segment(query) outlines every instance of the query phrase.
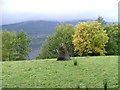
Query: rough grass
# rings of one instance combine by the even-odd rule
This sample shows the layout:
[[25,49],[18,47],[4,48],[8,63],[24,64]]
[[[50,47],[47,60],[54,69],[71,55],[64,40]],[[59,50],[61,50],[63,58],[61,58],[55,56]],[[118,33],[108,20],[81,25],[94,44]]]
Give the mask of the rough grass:
[[[95,56],[93,57],[73,57],[72,60],[66,61],[56,61],[56,59],[37,60],[33,60],[31,61],[28,60],[24,61],[8,61],[2,62],[2,70],[3,68],[2,75],[2,80],[3,78],[2,87],[5,88],[87,88],[103,88],[104,86],[104,82],[106,79],[107,83],[107,87],[110,88],[118,88],[118,57],[116,56]],[[77,65],[74,65],[74,61],[77,61]]]

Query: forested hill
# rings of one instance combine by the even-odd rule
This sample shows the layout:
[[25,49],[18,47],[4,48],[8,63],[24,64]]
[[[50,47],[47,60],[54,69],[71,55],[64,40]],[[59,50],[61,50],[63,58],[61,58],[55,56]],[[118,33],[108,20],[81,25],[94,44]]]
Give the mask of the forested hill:
[[43,21],[39,20],[41,21],[29,21],[12,24],[4,25],[1,27],[4,29],[6,29],[10,31],[16,31],[23,30],[29,34],[30,35],[40,34],[41,33],[50,34],[54,33],[54,29],[57,24],[59,24],[59,22],[51,21]]
[[[28,21],[12,24],[2,25],[2,29],[4,30],[5,29],[9,31],[16,31],[23,30],[29,34],[30,36],[34,35],[38,34],[36,35],[41,34],[51,34],[55,32],[54,30],[57,24],[63,23],[67,23],[75,25],[76,24],[79,22],[85,22],[90,20],[79,20],[67,21],[63,22],[53,21],[37,20],[34,21]],[[108,22],[109,24],[113,22]]]
[[64,22],[52,21],[36,20],[37,21],[29,21],[12,24],[4,25],[3,24],[2,28],[7,30],[10,31],[16,31],[23,30],[29,34],[31,37],[31,35],[42,34],[51,34],[55,32],[54,30],[57,24],[63,23],[67,23],[75,25],[76,23],[81,22],[85,22],[89,20],[80,20],[68,21]]

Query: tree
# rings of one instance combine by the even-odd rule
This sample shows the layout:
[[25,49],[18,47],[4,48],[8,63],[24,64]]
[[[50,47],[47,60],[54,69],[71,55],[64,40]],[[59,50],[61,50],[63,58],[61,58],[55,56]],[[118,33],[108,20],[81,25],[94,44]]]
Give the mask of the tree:
[[106,23],[102,17],[100,16],[99,16],[96,21],[97,21],[103,25],[106,25]]
[[50,49],[54,49],[58,48],[59,44],[64,43],[67,48],[68,51],[70,56],[74,56],[74,50],[72,42],[73,39],[72,36],[74,33],[74,29],[73,25],[65,23],[61,24],[60,24],[56,26],[55,31],[56,31],[55,34],[54,34],[48,38],[50,45]]
[[21,60],[26,58],[24,57],[29,57],[28,52],[32,51],[31,47],[30,49],[29,46],[29,45],[32,39],[29,37],[28,36],[26,32],[25,34],[25,32],[21,30],[22,31],[19,31],[18,35],[17,33],[17,37],[16,41],[17,41],[15,46],[17,54],[19,61],[21,58]]
[[106,30],[109,37],[109,40],[105,48],[107,52],[106,54],[109,55],[118,55],[118,50],[119,52],[118,48],[119,50],[118,46],[118,42],[119,44],[118,39],[118,24],[109,24],[105,26],[105,30]]
[[52,53],[53,52],[48,51],[50,50],[48,40],[45,40],[42,44],[42,45],[39,51],[37,57],[36,55],[36,59],[40,59],[53,58],[57,56]]
[[6,30],[2,30],[0,33],[1,35],[2,33],[2,59],[3,61],[8,60],[8,61],[21,59],[25,59],[25,56],[28,56],[28,53],[26,52],[31,51],[31,47],[30,49],[28,46],[31,40],[31,37],[30,39],[24,31],[20,31],[17,35],[16,32],[10,32]]
[[16,41],[16,36],[17,38],[16,33],[17,32],[10,32],[6,30],[4,30],[0,33],[2,33],[2,59],[5,60],[10,60],[8,61],[13,60],[17,59],[15,58],[17,57],[14,57],[16,53],[15,47]]
[[88,55],[95,53],[95,54],[97,53],[101,55],[104,55],[105,51],[105,47],[104,49],[106,43],[107,43],[109,38],[106,33],[106,29],[105,31],[104,29],[98,21],[90,21],[88,22],[84,22],[80,23],[75,26],[75,34],[73,36],[73,44],[75,48],[74,50],[78,52],[80,56],[87,54]]
[[[56,32],[54,34],[51,35],[48,38],[46,42],[47,42],[48,45],[47,45],[47,47],[43,46],[47,44],[43,44],[43,45],[40,51],[41,51],[41,54],[38,54],[38,55],[46,55],[46,52],[49,52],[50,54],[47,54],[48,56],[45,56],[47,58],[49,57],[50,58],[56,57],[56,53],[54,53],[50,51],[49,50],[54,50],[58,48],[59,44],[61,44],[61,43],[65,43],[65,46],[66,46],[70,56],[74,56],[76,54],[74,53],[74,48],[73,48],[72,40],[73,40],[72,36],[74,32],[74,28],[73,25],[70,24],[64,23],[63,24],[60,24],[56,26],[55,30]],[[46,48],[49,47],[49,50],[46,51]],[[46,52],[43,51],[46,51]],[[40,57],[39,57],[40,58]]]

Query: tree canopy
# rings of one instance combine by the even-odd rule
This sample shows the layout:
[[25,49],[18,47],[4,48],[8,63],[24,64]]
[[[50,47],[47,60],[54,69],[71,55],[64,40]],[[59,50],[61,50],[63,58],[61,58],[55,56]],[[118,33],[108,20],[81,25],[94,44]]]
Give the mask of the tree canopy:
[[119,52],[118,48],[119,50],[118,45],[119,42],[118,37],[118,32],[119,34],[118,29],[118,24],[109,24],[105,26],[105,28],[109,37],[109,40],[105,48],[107,52],[107,55],[118,55],[118,50]]
[[106,25],[107,24],[102,16],[99,16],[96,21],[97,21],[103,25]]
[[84,22],[80,23],[75,26],[75,34],[73,36],[73,43],[75,48],[75,52],[76,50],[79,54],[81,56],[85,54],[98,53],[101,55],[104,55],[105,51],[105,47],[104,49],[106,43],[107,43],[109,38],[106,33],[106,29],[105,31],[104,29],[98,21],[90,21],[88,22]]
[[16,32],[10,32],[6,30],[4,30],[0,32],[2,35],[2,59],[3,61],[8,60],[8,61],[12,60],[25,59],[26,56],[30,56],[28,55],[28,51],[29,53],[32,49],[28,47],[30,42],[31,42],[31,38],[29,37],[28,37],[27,33],[23,32],[25,31],[20,31],[17,35]]

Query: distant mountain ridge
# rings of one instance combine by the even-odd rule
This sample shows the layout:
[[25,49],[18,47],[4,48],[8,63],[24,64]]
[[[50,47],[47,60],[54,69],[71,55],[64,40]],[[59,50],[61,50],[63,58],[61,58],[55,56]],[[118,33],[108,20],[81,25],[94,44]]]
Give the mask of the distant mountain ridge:
[[54,27],[56,27],[56,25],[60,22],[47,21],[43,21],[39,20],[41,21],[29,21],[17,23],[14,24],[2,25],[2,29],[5,29],[9,31],[16,31],[23,30],[29,34],[30,35],[34,35],[39,33],[43,33],[50,34],[54,33]]
[[85,22],[89,20],[80,20],[68,21],[64,22],[52,21],[36,20],[37,21],[28,21],[12,24],[2,25],[2,29],[4,30],[5,29],[9,31],[16,31],[23,30],[29,34],[31,36],[39,33],[43,34],[41,33],[49,34],[53,34],[55,31],[54,30],[57,25],[58,24],[63,23],[67,23],[75,25],[76,24],[79,22]]
[[[16,31],[23,30],[29,34],[30,35],[34,35],[39,33],[43,34],[41,33],[49,34],[53,34],[55,31],[54,30],[57,25],[57,24],[64,23],[68,23],[74,25],[75,25],[80,22],[86,22],[91,20],[87,19],[85,20],[80,20],[66,21],[62,22],[56,21],[49,21],[41,20],[27,21],[13,24],[9,24],[3,25],[2,26],[3,31],[5,29],[9,31]],[[106,22],[109,24],[112,24],[113,22]],[[116,23],[118,22],[114,22],[115,23]]]

